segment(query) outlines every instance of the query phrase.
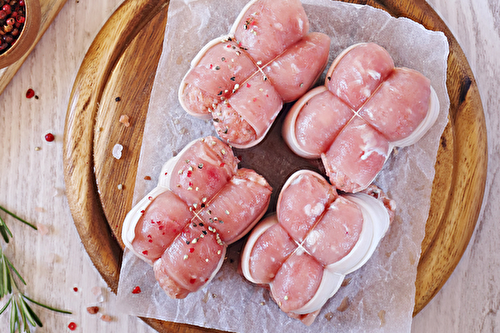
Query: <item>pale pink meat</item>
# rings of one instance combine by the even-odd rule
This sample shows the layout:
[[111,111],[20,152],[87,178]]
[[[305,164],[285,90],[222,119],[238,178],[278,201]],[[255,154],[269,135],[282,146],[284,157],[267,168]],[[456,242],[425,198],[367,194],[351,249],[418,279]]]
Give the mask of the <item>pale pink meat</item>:
[[208,199],[215,195],[231,178],[236,173],[238,160],[233,157],[230,147],[215,138],[209,137],[202,140],[198,140],[187,150],[174,166],[170,176],[170,189],[189,205],[196,209],[200,207],[204,200]]
[[199,217],[209,229],[209,231],[218,233],[222,241],[229,244],[235,241],[243,236],[253,224],[250,224],[246,221],[258,221],[267,208],[272,190],[263,177],[259,175],[254,171],[249,169],[239,169],[235,176],[225,185],[213,200],[207,203],[204,209],[200,212]]
[[312,86],[322,73],[328,60],[330,38],[322,33],[308,33],[309,23],[300,0],[258,0],[251,2],[235,23],[230,35],[221,38],[218,44],[216,39],[210,43],[199,53],[181,84],[179,92],[180,103],[188,113],[201,118],[209,118],[211,114],[217,133],[221,139],[237,148],[247,148],[255,145],[263,139],[285,103],[296,100]]
[[226,245],[217,239],[217,234],[208,231],[205,226],[201,226],[194,221],[185,227],[182,232],[155,263],[154,266],[155,276],[161,286],[170,297],[175,298],[184,298],[188,293],[196,291],[211,279],[219,266],[223,259],[224,251]]
[[192,214],[189,210],[187,205],[171,191],[166,191],[153,200],[139,220],[135,228],[135,237],[132,244],[136,251],[153,261],[159,258],[184,227],[192,219]]
[[229,98],[228,102],[235,111],[252,126],[258,136],[264,135],[282,108],[283,104],[282,99],[276,91],[271,83],[262,73],[257,73],[249,79]]
[[[395,205],[383,192],[373,186],[366,193],[353,195],[337,195],[335,189],[320,175],[311,171],[301,170],[290,177],[283,187],[278,200],[277,215],[268,217],[256,226],[250,235],[243,250],[241,268],[245,277],[253,283],[269,285],[272,297],[283,311],[291,317],[300,319],[307,325],[311,324],[321,308],[326,302],[340,287],[344,276],[362,266],[369,258],[386,231],[394,215]],[[317,207],[317,211],[311,214],[311,207]]]
[[433,92],[429,80],[417,71],[405,68],[394,68],[393,60],[385,49],[373,43],[353,45],[340,54],[330,67],[324,86],[313,89],[296,102],[285,119],[283,131],[283,136],[291,149],[298,154],[307,158],[321,157],[331,183],[339,189],[346,192],[359,192],[370,184],[381,170],[393,147],[410,145],[418,141],[433,124],[439,111],[433,98]]
[[[158,187],[154,189],[130,211],[124,223],[123,240],[137,255],[153,265],[156,279],[168,295],[173,298],[184,298],[188,294],[197,290],[211,279],[217,272],[224,259],[226,246],[244,236],[258,221],[266,211],[270,201],[272,189],[264,178],[251,169],[237,169],[238,160],[233,154],[231,148],[214,137],[207,137],[195,141],[189,145],[174,159],[165,164]],[[134,228],[135,233],[130,233],[128,228]]]
[[295,251],[285,262],[279,270],[271,286],[272,297],[284,312],[291,312],[304,306],[316,293],[323,277],[323,266],[313,257],[305,252],[299,251]]
[[273,59],[280,54],[288,47],[294,44],[307,34],[309,27],[309,22],[300,0],[285,0],[281,1],[271,0],[259,0],[249,7],[247,11],[241,16],[241,20],[236,23],[235,36],[241,47],[245,49],[255,61],[265,64]]
[[396,68],[387,79],[383,82],[378,91],[362,108],[358,114],[366,120],[390,141],[397,141],[408,137],[418,126],[425,118],[429,107],[430,99],[430,81],[420,73],[414,70],[403,68]]
[[345,102],[354,110],[358,110],[369,98],[375,91],[380,84],[387,78],[394,68],[394,64],[392,59],[385,49],[373,43],[357,45],[348,51],[340,60],[336,66],[334,65],[333,72],[327,78],[327,86],[329,90]]
[[285,185],[279,196],[277,210],[278,219],[283,227],[290,235],[294,239],[300,242],[304,240],[309,231],[319,219],[324,212],[327,206],[335,199],[337,195],[334,189],[323,179],[306,175],[301,175]]
[[204,105],[203,109],[198,111],[201,115],[208,114],[213,105],[218,103],[229,97],[232,93],[235,84],[242,82],[258,70],[253,61],[246,53],[242,51],[234,41],[226,41],[217,43],[210,47],[200,60],[198,64],[187,73],[184,82],[188,84],[188,88],[184,90],[185,99],[189,104],[191,111],[198,107],[199,101]]
[[313,33],[307,35],[298,42],[289,48],[264,68],[264,72],[273,84],[276,90],[285,103],[296,100],[309,90],[316,81],[326,65],[328,58],[330,43],[330,38],[322,33]]
[[[352,118],[353,114],[352,110],[337,97],[327,90],[323,91],[312,98],[304,105],[299,114],[296,122],[295,133],[297,140],[302,149],[319,156],[324,152],[327,151],[337,136],[348,121]],[[321,86],[315,89],[321,89]]]
[[[231,91],[235,93],[223,103],[216,104],[212,111],[212,115],[217,133],[225,141],[232,144],[245,145],[264,135],[271,125],[282,108],[284,102],[289,102],[298,98],[310,88],[321,73],[327,61],[330,40],[326,35],[318,33],[311,33],[287,50],[275,60],[262,69],[262,73],[257,73]],[[322,58],[317,60],[317,56]]]
[[185,109],[192,114],[198,117],[203,118],[209,119],[212,108],[220,102],[220,97],[212,95],[191,84],[187,84],[183,90],[183,95],[182,97]]
[[221,103],[217,105],[212,113],[213,123],[218,136],[226,142],[232,144],[245,145],[257,139],[257,135],[254,128],[235,110],[232,107],[229,103]]
[[309,233],[303,244],[304,248],[323,265],[326,266],[336,262],[345,257],[352,249],[359,239],[363,224],[363,217],[360,208],[352,202],[340,196],[330,205],[321,219],[315,227]]
[[323,163],[331,183],[341,190],[348,192],[357,192],[367,187],[382,168],[390,152],[389,143],[385,137],[359,117],[354,117],[352,121],[345,127],[327,151],[322,156]]
[[296,243],[293,240],[276,220],[276,224],[267,229],[265,233],[260,236],[252,249],[249,265],[251,275],[256,282],[264,284],[272,282],[278,271],[288,257],[297,247]]

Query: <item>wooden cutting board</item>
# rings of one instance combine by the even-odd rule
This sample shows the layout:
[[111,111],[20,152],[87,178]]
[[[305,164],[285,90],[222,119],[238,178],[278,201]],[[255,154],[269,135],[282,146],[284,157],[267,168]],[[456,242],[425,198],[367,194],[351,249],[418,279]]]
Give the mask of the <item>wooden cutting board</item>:
[[[85,248],[96,267],[111,289],[117,291],[123,248],[120,235],[123,220],[131,206],[142,137],[155,70],[160,56],[168,10],[169,0],[126,0],[116,11],[98,34],[82,63],[73,88],[68,107],[64,140],[64,167],[67,196],[75,224]],[[435,167],[436,171],[431,200],[431,207],[416,280],[416,301],[414,314],[418,313],[442,287],[458,263],[471,237],[479,214],[484,192],[487,164],[487,149],[485,120],[476,82],[462,50],[444,23],[425,1],[374,0],[360,1],[349,2],[368,4],[385,10],[397,17],[404,16],[421,23],[427,28],[444,32],[448,39],[450,48],[448,63],[447,86],[450,99],[449,122],[442,136]],[[198,327],[144,318],[147,323],[160,332],[207,332]],[[120,160],[113,158],[111,152],[117,142],[129,148]],[[118,122],[121,114],[126,114],[131,118],[130,128]]]
[[0,95],[14,76],[43,35],[57,15],[65,4],[67,0],[39,0],[41,9],[41,20],[40,29],[38,34],[32,46],[24,56],[16,62],[5,68],[0,70]]

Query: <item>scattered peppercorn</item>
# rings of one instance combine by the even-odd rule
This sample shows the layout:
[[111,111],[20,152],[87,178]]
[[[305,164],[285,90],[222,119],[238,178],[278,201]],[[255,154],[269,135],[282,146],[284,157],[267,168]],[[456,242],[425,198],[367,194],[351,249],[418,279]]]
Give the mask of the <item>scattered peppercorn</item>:
[[132,290],[132,294],[137,294],[141,293],[141,288],[138,286],[137,286]]
[[45,140],[48,142],[53,142],[55,139],[54,135],[51,133],[47,133],[45,136]]
[[68,326],[68,328],[72,331],[74,331],[77,327],[76,323],[72,322],[70,322]]
[[35,95],[35,93],[33,89],[29,88],[26,93],[26,98],[30,99],[34,97]]

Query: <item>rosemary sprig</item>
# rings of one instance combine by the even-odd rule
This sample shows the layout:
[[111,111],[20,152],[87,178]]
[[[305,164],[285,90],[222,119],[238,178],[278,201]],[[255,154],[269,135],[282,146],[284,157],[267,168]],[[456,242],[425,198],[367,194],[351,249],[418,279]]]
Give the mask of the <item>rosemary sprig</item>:
[[[13,213],[1,206],[0,205],[0,210],[1,210],[10,215],[19,221],[29,226],[35,230],[37,230],[37,227],[34,225],[30,223]],[[0,215],[0,220],[1,220],[3,225],[5,225],[5,223],[1,217]],[[12,234],[9,235],[11,235],[12,238]],[[10,233],[10,231],[8,232]]]
[[[30,333],[30,325],[34,327],[38,326],[43,327],[42,322],[32,308],[29,303],[35,304],[39,306],[58,313],[71,314],[71,312],[51,307],[42,303],[36,301],[23,294],[19,289],[18,280],[25,286],[26,282],[11,262],[5,255],[0,246],[0,300],[6,296],[10,295],[9,299],[0,310],[0,316],[10,307],[10,332],[13,333],[17,330],[21,333],[21,329],[25,332]],[[0,217],[0,233],[7,244],[13,236],[5,221]],[[0,206],[1,210],[34,229],[37,230],[35,226]]]
[[[13,238],[13,236],[10,230],[2,217],[0,215],[0,233],[6,243],[9,243],[10,239],[8,237]],[[19,221],[23,223],[36,230],[38,228],[34,225],[21,218],[8,210],[1,206],[0,205],[0,210],[1,210],[10,215]]]

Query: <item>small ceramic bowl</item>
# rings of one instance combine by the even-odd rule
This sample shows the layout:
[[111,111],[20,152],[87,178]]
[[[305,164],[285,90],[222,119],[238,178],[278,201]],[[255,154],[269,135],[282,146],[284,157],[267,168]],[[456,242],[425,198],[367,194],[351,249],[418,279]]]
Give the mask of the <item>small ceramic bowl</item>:
[[0,68],[6,67],[14,63],[23,57],[30,49],[35,41],[39,32],[41,20],[41,9],[39,0],[24,0],[25,4],[25,20],[23,29],[21,30],[18,38],[7,51],[0,55]]

